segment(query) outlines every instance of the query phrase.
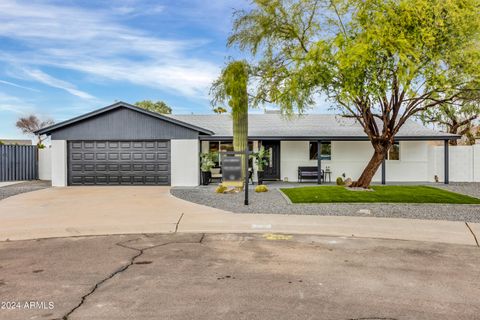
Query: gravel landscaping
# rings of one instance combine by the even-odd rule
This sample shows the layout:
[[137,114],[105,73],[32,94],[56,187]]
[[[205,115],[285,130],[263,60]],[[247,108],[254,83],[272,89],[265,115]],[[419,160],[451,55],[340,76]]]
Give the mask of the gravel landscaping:
[[[385,217],[442,220],[476,222],[480,222],[480,205],[424,204],[411,204],[397,203],[385,204],[381,203],[359,204],[290,204],[276,187],[270,187],[270,191],[265,193],[255,193],[252,186],[249,193],[250,197],[250,205],[246,207],[243,203],[244,193],[232,194],[216,194],[214,190],[216,186],[201,186],[190,188],[183,188],[177,187],[171,189],[172,195],[185,200],[204,205],[238,213],[258,213],[324,215],[329,216],[352,216]],[[439,188],[480,198],[480,183],[452,183],[450,186],[438,185]]]
[[34,191],[43,189],[51,187],[51,181],[45,181],[37,180],[35,181],[29,181],[2,187],[0,187],[0,200],[19,194]]

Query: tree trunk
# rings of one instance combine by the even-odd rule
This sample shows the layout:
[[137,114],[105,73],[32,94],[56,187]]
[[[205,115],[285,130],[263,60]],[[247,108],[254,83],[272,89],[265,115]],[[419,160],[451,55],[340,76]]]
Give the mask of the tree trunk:
[[382,163],[386,155],[386,151],[387,151],[389,147],[384,146],[378,142],[378,145],[374,145],[374,153],[372,157],[362,173],[358,180],[352,183],[351,187],[369,188],[373,177]]

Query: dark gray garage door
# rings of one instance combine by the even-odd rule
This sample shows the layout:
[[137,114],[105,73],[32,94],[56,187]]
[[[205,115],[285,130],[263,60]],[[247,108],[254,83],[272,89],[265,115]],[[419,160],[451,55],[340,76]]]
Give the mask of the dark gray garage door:
[[68,179],[69,185],[170,185],[170,141],[68,141],[68,155],[69,159],[68,168]]

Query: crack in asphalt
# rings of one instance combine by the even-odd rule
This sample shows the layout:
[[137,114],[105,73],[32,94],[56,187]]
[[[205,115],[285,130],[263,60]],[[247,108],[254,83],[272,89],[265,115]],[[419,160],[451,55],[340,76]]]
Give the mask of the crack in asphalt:
[[465,223],[467,227],[471,233],[476,243],[477,247],[480,247],[479,241],[478,240],[475,234],[470,226],[466,221]]
[[180,242],[174,241],[168,242],[153,246],[147,247],[140,249],[134,248],[127,245],[129,243],[140,239],[142,238],[137,238],[124,241],[116,243],[115,245],[128,249],[132,250],[137,251],[137,254],[133,255],[130,259],[129,263],[121,267],[115,271],[105,278],[96,283],[89,292],[81,297],[80,303],[73,308],[62,317],[57,320],[68,320],[71,315],[84,304],[88,297],[95,293],[96,290],[103,284],[114,277],[118,274],[125,271],[134,264],[136,259],[143,255],[145,251],[155,248],[177,243],[201,243],[205,237],[205,233],[203,233],[200,240],[197,242]]

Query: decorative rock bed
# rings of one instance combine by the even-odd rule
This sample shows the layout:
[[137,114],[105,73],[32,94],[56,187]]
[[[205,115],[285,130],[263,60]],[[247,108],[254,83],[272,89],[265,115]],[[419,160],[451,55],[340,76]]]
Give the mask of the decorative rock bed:
[[[185,200],[204,205],[237,213],[295,214],[308,215],[341,216],[352,216],[383,217],[442,220],[476,222],[480,222],[480,205],[423,204],[377,203],[366,204],[354,203],[316,204],[289,204],[276,187],[269,185],[270,191],[265,193],[255,193],[252,185],[250,191],[250,205],[246,207],[243,203],[244,193],[230,194],[218,194],[214,193],[215,186],[184,188],[177,187],[171,189],[172,195]],[[480,183],[471,183],[467,184],[438,185],[440,188],[477,197],[480,197]]]

